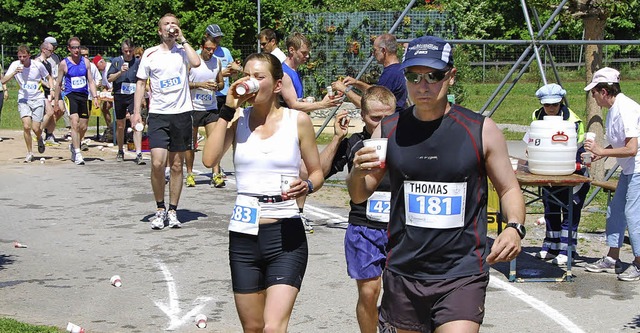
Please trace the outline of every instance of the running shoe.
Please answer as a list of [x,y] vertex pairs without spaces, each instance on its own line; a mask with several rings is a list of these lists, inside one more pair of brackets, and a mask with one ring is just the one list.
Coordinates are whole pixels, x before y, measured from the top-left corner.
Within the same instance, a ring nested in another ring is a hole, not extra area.
[[546,260],[551,260],[557,257],[556,256],[556,255],[545,250],[541,250],[541,251],[535,253],[535,257],[539,259]]
[[622,281],[636,281],[640,280],[640,267],[639,267],[634,263],[636,262],[632,262],[630,266],[622,273],[617,276],[618,279]]
[[193,174],[191,173],[189,173],[186,178],[186,186],[189,187],[195,187],[196,183],[195,182],[195,178]]
[[59,144],[56,140],[54,135],[52,134],[48,134],[45,140],[45,146],[52,146],[59,145]]
[[121,150],[120,149],[117,153],[116,157],[116,161],[118,162],[122,162],[124,159],[124,152]]
[[45,145],[44,141],[40,135],[37,140],[37,145],[39,154],[40,153],[44,153],[45,151]]
[[75,164],[78,165],[85,165],[85,162],[82,155],[80,153],[76,153],[75,160]]
[[71,153],[71,157],[70,159],[75,162],[76,158],[76,154],[75,150],[72,143],[71,145],[70,143],[69,148],[69,149]]
[[160,230],[164,228],[165,226],[165,221],[167,217],[167,214],[165,210],[157,210],[153,219],[151,222],[151,228],[155,230]]
[[134,161],[138,165],[146,165],[146,163],[143,159],[143,157],[141,153],[138,153]]
[[169,210],[167,214],[167,218],[169,222],[169,227],[174,228],[181,228],[181,223],[177,218],[177,214],[175,210]]
[[300,213],[300,217],[301,219],[306,232],[310,233],[314,233],[314,229],[312,225],[311,224],[311,220],[310,220],[302,213]]
[[611,257],[605,256],[594,263],[585,265],[585,269],[586,271],[598,273],[601,272],[620,274],[622,272],[622,268],[620,260],[615,260]]
[[165,167],[165,184],[168,183],[169,183],[171,175],[170,173],[170,169],[169,167]]
[[211,185],[217,188],[222,188],[226,186],[226,182],[224,180],[222,173],[218,173],[214,174],[211,181]]
[[31,152],[27,153],[27,154],[25,158],[24,163],[29,163],[33,161],[34,157],[32,153]]
[[85,141],[81,142],[81,151],[88,151],[89,149],[89,147],[87,143],[87,140],[83,140]]

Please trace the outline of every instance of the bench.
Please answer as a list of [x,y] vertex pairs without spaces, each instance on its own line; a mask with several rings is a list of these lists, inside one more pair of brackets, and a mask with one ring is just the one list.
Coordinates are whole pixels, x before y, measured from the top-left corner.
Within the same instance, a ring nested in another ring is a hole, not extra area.
[[592,185],[597,186],[603,189],[607,194],[607,206],[609,205],[611,198],[612,194],[616,189],[619,181],[615,180],[599,181],[594,180],[590,182]]

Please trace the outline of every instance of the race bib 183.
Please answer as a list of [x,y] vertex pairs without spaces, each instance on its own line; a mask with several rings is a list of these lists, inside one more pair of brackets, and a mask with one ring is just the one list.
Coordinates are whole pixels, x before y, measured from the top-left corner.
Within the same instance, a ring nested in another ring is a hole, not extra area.
[[254,235],[257,235],[259,230],[260,206],[257,198],[244,195],[238,195],[236,201],[230,220],[230,222],[228,230],[236,232]]

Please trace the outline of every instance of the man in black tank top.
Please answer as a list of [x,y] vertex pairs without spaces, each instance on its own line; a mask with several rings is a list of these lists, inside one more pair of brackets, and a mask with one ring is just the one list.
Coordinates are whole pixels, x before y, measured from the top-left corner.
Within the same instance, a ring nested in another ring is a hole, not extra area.
[[[345,233],[345,254],[348,275],[357,281],[358,295],[356,310],[359,326],[361,332],[377,332],[378,314],[377,304],[381,288],[381,275],[386,262],[386,249],[388,241],[387,232],[387,224],[389,220],[390,198],[389,178],[385,177],[372,196],[364,202],[357,204],[350,200],[349,224]],[[343,170],[346,164],[350,172],[353,167],[353,160],[355,152],[362,148],[365,140],[370,139],[373,132],[383,118],[395,113],[396,99],[393,93],[387,88],[383,86],[370,86],[362,95],[362,105],[361,116],[365,126],[361,132],[352,134],[349,138],[346,138],[349,123],[348,114],[342,111],[335,117],[333,139],[323,150],[320,154],[320,159],[325,179]]]
[[[373,148],[365,147],[355,154],[352,170],[347,180],[352,202],[364,202],[388,173],[391,187],[391,209],[388,229],[389,239],[387,265],[383,275],[384,292],[379,315],[386,324],[403,330],[425,332],[465,332],[478,331],[484,316],[484,301],[489,277],[489,264],[512,260],[520,253],[525,213],[523,197],[509,160],[506,144],[501,132],[492,120],[458,105],[451,105],[447,100],[448,89],[455,81],[456,69],[453,65],[452,46],[440,38],[425,35],[409,43],[402,65],[406,81],[408,95],[415,105],[384,119],[372,136],[388,138],[385,163],[381,163]],[[489,250],[487,243],[487,176],[493,182],[501,199],[503,210],[510,223],[508,228],[497,237]]]

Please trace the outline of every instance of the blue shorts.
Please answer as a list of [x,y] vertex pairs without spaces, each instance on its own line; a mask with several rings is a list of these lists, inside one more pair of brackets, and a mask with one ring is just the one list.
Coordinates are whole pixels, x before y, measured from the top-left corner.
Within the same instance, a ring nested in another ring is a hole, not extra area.
[[388,242],[387,229],[377,229],[368,227],[349,224],[346,231],[344,243],[345,249],[345,255],[347,266],[347,272],[350,277],[357,280],[371,279],[381,276],[386,262],[386,246]]

